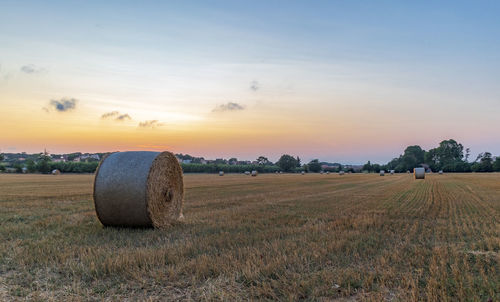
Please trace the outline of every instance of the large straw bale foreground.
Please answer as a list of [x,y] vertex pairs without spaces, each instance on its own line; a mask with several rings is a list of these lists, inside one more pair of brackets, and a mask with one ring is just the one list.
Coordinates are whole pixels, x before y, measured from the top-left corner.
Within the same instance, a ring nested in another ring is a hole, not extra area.
[[0,175],[0,287],[0,301],[22,300],[57,301],[80,300],[231,300],[329,300],[418,301],[499,300],[500,200],[500,174],[431,174],[416,182],[411,175],[404,173],[382,178],[375,174],[350,174],[328,178],[315,174],[260,174],[256,179],[242,174],[185,175],[184,222],[164,229],[133,229],[103,228],[96,217],[92,200],[92,175]]
[[182,170],[175,156],[169,152],[132,151],[133,152],[116,152],[104,158],[97,169],[94,184],[94,202],[97,216],[102,223],[107,226],[148,227],[163,227],[168,226],[177,221],[182,215],[182,207],[184,192]]

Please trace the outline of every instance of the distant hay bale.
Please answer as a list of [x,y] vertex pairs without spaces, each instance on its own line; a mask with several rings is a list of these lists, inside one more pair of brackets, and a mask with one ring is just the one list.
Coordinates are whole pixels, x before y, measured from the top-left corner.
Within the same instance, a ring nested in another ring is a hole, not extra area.
[[410,174],[411,173],[410,170],[407,170],[407,174]]
[[99,219],[104,226],[144,227],[164,227],[183,217],[182,210],[184,191],[182,170],[176,157],[170,152],[158,152],[138,151],[136,152],[121,152],[113,153],[102,160],[96,172],[94,183],[94,191],[93,195],[96,212]]
[[442,175],[443,174],[443,170],[440,170],[439,173],[439,175]]
[[338,175],[339,174],[340,175],[344,175],[345,172],[343,171],[339,171]]
[[326,171],[326,174],[329,174],[329,171]]
[[305,173],[305,171],[301,171],[301,174],[304,175]]
[[425,168],[414,168],[414,178],[417,179],[425,179]]
[[224,171],[219,171],[219,176],[224,176]]
[[250,175],[251,174],[250,171],[245,171],[244,174],[246,175]]
[[321,171],[320,170],[320,174],[323,174],[325,172]]
[[383,176],[385,175],[385,171],[384,170],[380,170],[380,174],[378,175]]
[[251,173],[252,176],[254,177],[258,175],[258,172],[255,170],[254,169]]
[[394,175],[395,171],[396,170],[390,170],[390,174],[393,175]]
[[51,171],[51,174],[54,175],[60,175],[61,174],[60,170],[56,169],[55,169]]

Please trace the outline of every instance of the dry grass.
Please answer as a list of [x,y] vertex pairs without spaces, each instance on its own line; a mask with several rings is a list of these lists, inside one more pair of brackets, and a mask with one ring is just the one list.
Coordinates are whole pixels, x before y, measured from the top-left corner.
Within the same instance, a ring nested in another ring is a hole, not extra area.
[[0,175],[0,300],[201,300],[333,300],[458,301],[462,300],[483,301],[500,299],[500,214],[500,174],[427,175],[426,179],[418,181],[408,174],[382,177],[375,175],[260,175],[256,178],[229,174],[222,177],[215,175],[186,175],[185,221],[166,230],[102,228],[95,215],[92,200],[92,175]]

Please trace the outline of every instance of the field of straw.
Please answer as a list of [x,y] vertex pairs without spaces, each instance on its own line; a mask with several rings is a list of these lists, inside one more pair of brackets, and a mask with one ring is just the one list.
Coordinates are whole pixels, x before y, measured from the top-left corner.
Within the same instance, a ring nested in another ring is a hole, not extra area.
[[280,300],[353,301],[357,300],[390,301],[479,301],[500,301],[500,174],[463,174],[427,175],[426,180],[414,180],[412,175],[308,175],[260,175],[256,177],[226,174],[222,177],[215,175],[185,175],[185,221],[164,230],[103,228],[96,217],[92,200],[92,175],[0,175],[0,301],[21,300],[59,301],[76,300],[152,300],[228,300]]

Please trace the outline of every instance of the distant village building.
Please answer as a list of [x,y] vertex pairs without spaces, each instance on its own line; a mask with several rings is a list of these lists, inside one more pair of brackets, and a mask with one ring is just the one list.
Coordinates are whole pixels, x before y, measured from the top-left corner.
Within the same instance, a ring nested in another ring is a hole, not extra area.
[[338,165],[329,165],[323,164],[322,166],[321,164],[321,169],[324,170],[334,169],[338,169],[341,167]]
[[66,158],[63,156],[59,156],[61,157],[52,158],[52,161],[55,162],[66,162]]
[[99,155],[97,154],[84,154],[80,156],[80,161],[85,161],[94,160],[99,161],[100,159]]

